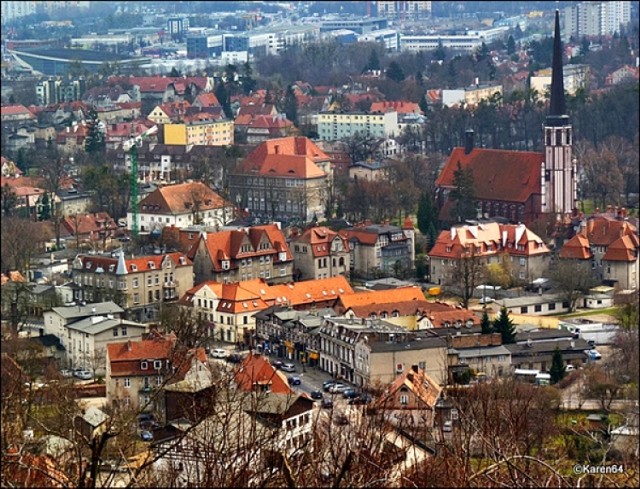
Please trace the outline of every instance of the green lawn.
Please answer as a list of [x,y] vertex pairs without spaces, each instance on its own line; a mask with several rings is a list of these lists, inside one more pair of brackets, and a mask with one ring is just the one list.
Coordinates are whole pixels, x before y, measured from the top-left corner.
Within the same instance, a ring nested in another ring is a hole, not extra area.
[[603,314],[614,315],[618,309],[618,307],[609,307],[611,308],[597,309],[596,310],[580,311],[560,315],[556,315],[559,317],[566,318],[575,317],[590,316]]

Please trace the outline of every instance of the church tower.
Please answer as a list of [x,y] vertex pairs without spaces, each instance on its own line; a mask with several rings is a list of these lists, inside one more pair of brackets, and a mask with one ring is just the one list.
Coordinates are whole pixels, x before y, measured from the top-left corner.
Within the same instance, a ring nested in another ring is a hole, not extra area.
[[559,11],[556,9],[552,69],[550,104],[550,111],[544,122],[544,160],[541,167],[541,213],[554,214],[562,216],[570,213],[576,208],[577,200],[577,171],[572,150],[573,136],[570,118],[566,113],[563,74]]

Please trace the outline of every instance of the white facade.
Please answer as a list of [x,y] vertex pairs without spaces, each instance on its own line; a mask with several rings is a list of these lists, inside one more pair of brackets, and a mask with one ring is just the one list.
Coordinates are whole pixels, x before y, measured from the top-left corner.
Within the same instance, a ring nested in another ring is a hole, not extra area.
[[321,139],[329,141],[339,140],[353,136],[357,133],[364,135],[375,137],[384,138],[392,137],[399,132],[397,112],[375,113],[345,113],[323,112],[318,115],[318,133]]
[[[202,222],[198,223],[194,223],[194,213],[188,212],[177,214],[166,214],[146,213],[139,207],[138,220],[139,229],[141,233],[148,233],[156,231],[161,231],[163,227],[172,225],[178,228],[184,228],[199,224],[206,227],[220,228],[232,220],[234,216],[234,209],[231,207],[202,211],[198,214]],[[133,224],[133,213],[127,212],[127,228],[132,230]]]
[[3,0],[1,3],[1,9],[2,13],[1,18],[3,24],[25,16],[36,14],[36,1],[11,1]]
[[358,42],[376,42],[383,43],[388,52],[398,51],[400,47],[399,36],[398,31],[391,29],[386,29],[382,30],[372,31],[358,36]]
[[605,35],[612,35],[617,32],[620,33],[621,25],[627,25],[631,19],[631,1],[608,1],[606,2],[583,2],[576,5],[565,8],[565,36],[586,37],[593,37]]

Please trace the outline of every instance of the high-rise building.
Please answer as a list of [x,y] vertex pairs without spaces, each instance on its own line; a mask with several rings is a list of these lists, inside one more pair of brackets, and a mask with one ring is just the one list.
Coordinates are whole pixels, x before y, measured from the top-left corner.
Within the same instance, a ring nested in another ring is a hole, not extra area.
[[621,1],[599,2],[590,1],[576,4],[565,8],[565,36],[572,36],[580,38],[585,37],[592,37],[604,35],[612,35],[617,32],[619,33],[622,25],[627,25],[630,21],[631,1]]
[[431,16],[432,1],[402,0],[386,0],[384,1],[376,1],[377,15],[383,17],[400,17],[404,16],[408,19],[413,18]]
[[3,24],[6,23],[11,22],[19,18],[34,14],[36,13],[36,1],[10,1],[4,0],[0,3],[2,13],[1,18]]

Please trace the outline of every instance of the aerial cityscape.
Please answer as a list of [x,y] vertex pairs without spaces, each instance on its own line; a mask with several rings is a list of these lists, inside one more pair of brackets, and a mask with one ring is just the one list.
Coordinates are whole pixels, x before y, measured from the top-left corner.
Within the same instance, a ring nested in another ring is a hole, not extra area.
[[640,275],[640,3],[629,1],[424,1],[420,0],[320,1],[1,1],[1,418],[1,487],[113,488],[118,487],[375,487],[638,487],[640,483],[640,346],[639,329]]

